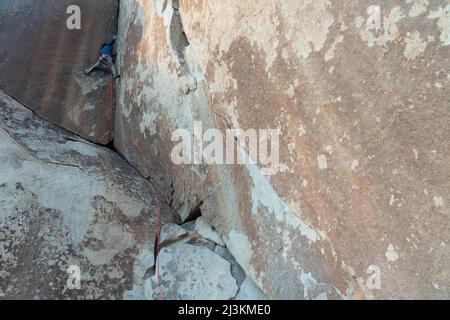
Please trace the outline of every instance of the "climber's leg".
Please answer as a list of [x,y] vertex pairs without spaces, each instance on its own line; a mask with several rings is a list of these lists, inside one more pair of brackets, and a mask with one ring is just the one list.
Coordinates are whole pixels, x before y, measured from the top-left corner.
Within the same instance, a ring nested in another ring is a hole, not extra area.
[[85,73],[88,75],[92,72],[102,64],[101,59],[99,59],[94,65],[89,68],[85,70]]
[[107,62],[110,69],[112,73],[113,78],[115,79],[117,78],[121,76],[119,75],[116,67],[111,56],[107,56]]
[[118,73],[117,69],[114,63],[113,63],[111,67],[112,69],[112,74],[114,79],[118,78],[121,76]]

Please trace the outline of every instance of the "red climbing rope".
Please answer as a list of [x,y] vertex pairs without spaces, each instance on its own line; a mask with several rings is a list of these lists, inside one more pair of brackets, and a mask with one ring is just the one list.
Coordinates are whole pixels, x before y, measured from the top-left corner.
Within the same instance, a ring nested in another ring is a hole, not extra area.
[[[159,199],[156,199],[157,221],[156,246],[156,259],[155,263],[156,267],[157,287],[159,291],[160,299],[160,300],[164,300],[164,294],[161,286],[160,279],[160,245],[161,221],[161,212]],[[111,78],[110,87],[110,98],[112,114],[113,120],[114,118],[114,114],[115,110],[114,105],[114,80],[115,79]]]
[[158,290],[159,288],[160,300],[164,300],[164,296],[162,288],[160,282],[160,239],[161,223],[161,219],[160,204],[159,199],[156,199],[157,207],[157,225],[158,223],[157,229],[156,250],[157,253],[156,258],[156,263],[155,261],[156,267],[157,286]]
[[111,79],[110,86],[110,96],[111,108],[113,105],[113,79]]
[[115,79],[111,78],[110,87],[110,98],[111,110],[112,114],[111,115],[112,119],[114,119],[114,111],[115,113],[114,103],[113,88],[113,84],[114,80]]

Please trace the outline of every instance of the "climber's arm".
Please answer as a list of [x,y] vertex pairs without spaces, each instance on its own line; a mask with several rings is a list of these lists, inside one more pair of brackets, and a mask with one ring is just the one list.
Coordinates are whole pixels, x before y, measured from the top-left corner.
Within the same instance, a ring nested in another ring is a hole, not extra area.
[[112,48],[113,47],[116,41],[116,36],[114,36],[113,39],[109,44]]

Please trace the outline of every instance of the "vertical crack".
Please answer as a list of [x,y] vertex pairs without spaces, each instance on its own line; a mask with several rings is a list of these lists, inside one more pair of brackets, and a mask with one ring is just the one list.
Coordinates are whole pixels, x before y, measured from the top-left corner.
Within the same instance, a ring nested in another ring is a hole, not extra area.
[[190,44],[185,32],[180,13],[179,8],[179,0],[172,0],[173,10],[173,14],[170,26],[170,39],[172,47],[176,54],[178,58],[180,64],[187,72],[188,69],[185,58],[185,48],[189,46]]
[[170,40],[171,46],[174,52],[177,57],[178,62],[183,74],[179,76],[186,76],[187,80],[183,87],[183,91],[186,95],[196,90],[197,88],[197,80],[193,74],[192,74],[185,57],[186,48],[190,46],[190,43],[185,32],[180,11],[179,0],[172,0],[172,4],[173,12],[170,27]]

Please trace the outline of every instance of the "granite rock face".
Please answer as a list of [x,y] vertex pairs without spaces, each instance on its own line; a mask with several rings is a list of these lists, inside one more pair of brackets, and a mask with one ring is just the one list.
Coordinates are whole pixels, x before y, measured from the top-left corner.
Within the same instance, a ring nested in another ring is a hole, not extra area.
[[[141,176],[119,156],[111,150],[94,145],[39,118],[30,111],[0,91],[0,298],[7,299],[111,299],[134,298],[142,291],[145,272],[153,263],[153,248],[157,223],[156,205],[159,201],[161,210],[161,223],[177,222],[177,215],[164,204],[148,181]],[[80,290],[71,290],[67,283],[74,266],[79,268],[81,279]]]
[[[220,234],[228,248],[248,275],[269,298],[331,299],[336,298],[450,298],[450,242],[450,169],[450,90],[450,6],[446,0],[371,1],[274,1],[138,0],[125,0],[121,2],[119,24],[121,80],[115,130],[115,144],[122,154],[146,176],[151,178],[183,217],[200,204],[203,216]],[[194,121],[201,121],[204,128],[280,129],[280,165],[278,174],[264,176],[261,165],[176,165],[171,161],[172,133],[179,128],[193,132]]]
[[[112,84],[111,76],[101,71],[95,72],[90,76],[85,76],[83,70],[97,60],[100,47],[103,43],[109,41],[116,32],[118,0],[91,1],[87,0],[62,0],[58,1],[46,0],[37,1],[31,0],[2,0],[0,5],[0,86],[5,92],[50,121],[91,141],[106,144],[112,140],[112,107],[114,100],[110,88]],[[71,17],[78,12],[67,9],[75,4],[80,10],[80,29],[69,29],[66,24],[77,27]]]

